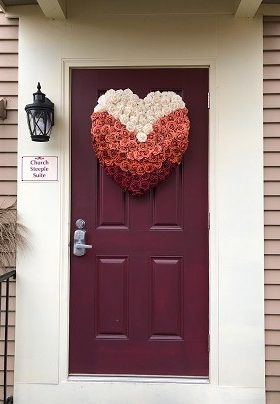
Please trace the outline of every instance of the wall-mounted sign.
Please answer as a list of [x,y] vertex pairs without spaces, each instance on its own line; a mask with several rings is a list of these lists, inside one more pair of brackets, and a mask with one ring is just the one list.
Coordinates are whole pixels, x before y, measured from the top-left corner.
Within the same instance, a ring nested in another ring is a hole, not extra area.
[[22,156],[22,165],[21,169],[22,177],[22,181],[48,182],[51,181],[58,181],[58,156]]

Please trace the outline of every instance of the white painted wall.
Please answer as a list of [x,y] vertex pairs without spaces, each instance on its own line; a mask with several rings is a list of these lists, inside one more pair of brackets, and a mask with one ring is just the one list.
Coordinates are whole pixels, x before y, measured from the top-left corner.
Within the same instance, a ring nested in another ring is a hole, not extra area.
[[[235,18],[225,14],[187,14],[148,10],[102,10],[100,0],[94,10],[95,2],[83,1],[83,9],[71,0],[68,6],[68,21],[54,21],[45,19],[37,7],[24,7],[20,22],[19,103],[19,162],[22,155],[58,155],[60,160],[59,183],[22,183],[19,176],[18,207],[21,220],[29,229],[30,248],[18,257],[15,404],[57,404],[63,402],[73,404],[78,402],[102,404],[146,403],[233,404],[240,402],[250,404],[264,404],[263,246],[262,123],[262,20],[258,17],[252,20]],[[210,197],[211,219],[210,246],[210,329],[211,333],[210,382],[205,384],[183,379],[95,378],[68,379],[67,370],[68,340],[68,296],[69,266],[68,253],[69,231],[69,69],[73,66],[198,66],[210,66],[211,107],[210,112]],[[24,109],[25,104],[30,103],[38,81],[42,81],[42,89],[56,105],[56,122],[50,143],[41,144],[30,142]]]

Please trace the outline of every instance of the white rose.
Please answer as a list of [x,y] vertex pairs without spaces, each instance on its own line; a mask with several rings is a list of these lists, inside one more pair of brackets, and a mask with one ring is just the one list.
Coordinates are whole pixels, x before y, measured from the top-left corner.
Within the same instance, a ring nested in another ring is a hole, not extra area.
[[129,116],[125,114],[121,114],[119,117],[120,120],[122,124],[126,125],[129,121]]
[[136,137],[138,141],[142,143],[142,142],[146,142],[147,138],[147,135],[144,133],[140,133],[142,132],[138,133]]
[[139,115],[138,122],[139,120],[139,124],[144,124],[146,120],[144,115]]
[[142,125],[137,124],[135,128],[138,133],[141,133],[142,131]]
[[136,116],[132,115],[131,114],[129,119],[131,123],[135,126],[137,124],[138,120]]
[[131,96],[133,93],[131,89],[127,88],[128,89],[123,90],[123,94],[128,97],[132,97]]
[[168,107],[163,107],[162,110],[162,114],[164,115],[168,115],[170,112],[170,108]]
[[129,131],[134,131],[135,129],[135,124],[134,124],[130,121],[129,120],[126,124],[126,129]]
[[154,113],[155,118],[157,118],[157,119],[161,117],[162,115],[162,114],[161,110],[157,109],[159,110],[155,110]]
[[98,104],[94,109],[94,112],[103,112],[105,109],[103,106]]
[[143,128],[143,133],[145,133],[147,135],[152,131],[153,127],[149,122],[148,124],[146,124]]

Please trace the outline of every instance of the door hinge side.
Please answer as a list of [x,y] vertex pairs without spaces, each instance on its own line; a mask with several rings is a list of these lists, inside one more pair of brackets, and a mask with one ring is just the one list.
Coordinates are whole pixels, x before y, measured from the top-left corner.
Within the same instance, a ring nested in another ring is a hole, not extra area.
[[208,109],[210,109],[210,92],[208,92]]
[[208,334],[208,352],[210,352],[210,334]]

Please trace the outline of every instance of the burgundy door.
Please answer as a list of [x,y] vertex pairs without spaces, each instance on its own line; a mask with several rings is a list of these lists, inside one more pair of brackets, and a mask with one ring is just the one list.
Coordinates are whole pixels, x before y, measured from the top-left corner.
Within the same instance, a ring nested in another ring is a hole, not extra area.
[[[87,243],[94,247],[81,257],[71,256],[70,315],[70,349],[69,370],[71,374],[175,375],[208,376],[208,108],[207,104],[208,84],[208,69],[198,68],[194,69],[76,69],[72,71],[72,239],[76,220],[80,217],[86,221]],[[188,108],[191,123],[190,144],[181,166],[177,167],[168,180],[142,197],[134,197],[122,192],[118,185],[100,167],[91,148],[90,131],[90,116],[100,94],[109,88],[118,89],[129,88],[141,97],[152,91],[173,90],[182,96]]]

